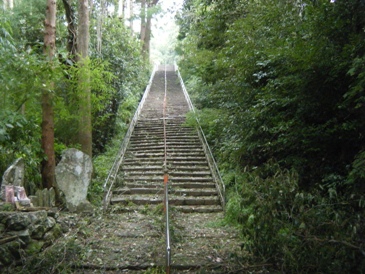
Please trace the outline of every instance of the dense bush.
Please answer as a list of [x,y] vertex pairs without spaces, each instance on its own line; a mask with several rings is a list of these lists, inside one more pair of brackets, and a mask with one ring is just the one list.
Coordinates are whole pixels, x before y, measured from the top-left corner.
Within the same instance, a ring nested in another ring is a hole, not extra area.
[[252,253],[258,259],[282,271],[315,273],[361,273],[364,269],[363,240],[362,236],[364,232],[363,217],[364,199],[339,195],[333,187],[325,186],[320,189],[312,189],[311,192],[301,190],[298,186],[298,177],[295,171],[283,170],[273,163],[269,163],[261,168],[236,175],[233,189],[228,193],[227,219],[232,223],[241,225],[244,238],[244,248]]
[[[181,53],[180,67],[191,88],[199,92],[196,101],[202,109],[201,122],[223,171],[228,191],[227,215],[242,227],[243,236],[247,239],[246,247],[250,249],[257,259],[270,262],[273,267],[290,272],[364,272],[363,254],[364,180],[363,168],[365,140],[363,136],[364,129],[364,91],[365,21],[364,17],[365,5],[362,1],[351,0],[331,2],[323,0],[304,3],[296,1],[220,1],[191,0],[186,2],[180,20],[181,29],[179,49]],[[207,119],[217,108],[220,114]]]

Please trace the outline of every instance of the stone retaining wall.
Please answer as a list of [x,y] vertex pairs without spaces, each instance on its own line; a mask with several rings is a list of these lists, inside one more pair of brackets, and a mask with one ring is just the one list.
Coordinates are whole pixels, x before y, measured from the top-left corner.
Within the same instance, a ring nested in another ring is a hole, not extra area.
[[58,217],[58,213],[50,211],[40,210],[42,211],[28,212],[24,212],[4,211],[0,212],[0,269],[4,266],[10,265],[13,262],[39,252],[45,247],[50,245],[68,229],[57,221]]

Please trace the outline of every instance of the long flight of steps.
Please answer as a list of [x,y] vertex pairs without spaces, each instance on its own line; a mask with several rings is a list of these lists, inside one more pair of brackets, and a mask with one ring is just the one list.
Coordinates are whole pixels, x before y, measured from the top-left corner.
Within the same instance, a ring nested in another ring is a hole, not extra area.
[[[184,126],[185,114],[190,111],[177,77],[175,71],[166,71],[167,85],[166,132],[167,156],[167,168],[169,179],[169,203],[175,208],[183,212],[217,212],[222,210],[217,192],[201,142],[195,128]],[[164,160],[165,153],[164,146],[164,119],[163,110],[165,90],[165,71],[157,71],[152,84],[150,92],[142,109],[140,116],[133,133],[118,175],[118,185],[113,191],[111,203],[137,206],[162,204],[164,194],[163,190]]]
[[[165,216],[162,209],[163,194],[164,156],[163,105],[165,85],[164,81],[165,75],[164,71],[157,71],[150,90],[126,151],[125,157],[119,170],[118,177],[107,213],[87,224],[87,229],[96,233],[89,233],[81,243],[87,251],[79,267],[82,271],[77,273],[140,273],[151,269],[150,273],[162,273],[166,260]],[[167,146],[167,166],[169,177],[171,252],[171,273],[242,273],[242,266],[238,260],[242,254],[239,237],[236,228],[220,225],[224,215],[202,146],[195,129],[184,126],[185,115],[188,111],[188,107],[176,75],[174,71],[167,71],[167,107],[166,124]]]

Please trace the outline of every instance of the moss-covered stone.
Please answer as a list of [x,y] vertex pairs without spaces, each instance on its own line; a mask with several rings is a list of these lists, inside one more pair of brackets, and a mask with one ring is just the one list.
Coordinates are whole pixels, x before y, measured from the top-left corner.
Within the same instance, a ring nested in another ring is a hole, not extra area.
[[6,226],[8,230],[13,230],[17,231],[26,229],[28,225],[29,226],[31,222],[31,221],[27,214],[21,213],[14,213],[10,215],[9,215],[6,222]]
[[29,243],[31,239],[30,234],[28,229],[23,229],[25,230],[14,231],[10,231],[6,234],[12,236],[17,236],[18,238],[19,239],[25,244]]
[[10,264],[11,262],[15,260],[20,259],[20,252],[25,245],[25,244],[22,240],[18,239],[13,241],[12,241],[0,246],[1,254],[0,258],[1,262],[5,265]]
[[59,224],[55,224],[53,228],[45,234],[44,238],[43,238],[45,242],[47,242],[49,244],[53,242],[62,235],[62,230],[60,225]]
[[29,255],[33,255],[39,253],[44,245],[44,241],[40,241],[32,240],[27,246],[25,250],[26,254]]
[[0,224],[0,234],[2,234],[5,230],[5,225],[1,223]]

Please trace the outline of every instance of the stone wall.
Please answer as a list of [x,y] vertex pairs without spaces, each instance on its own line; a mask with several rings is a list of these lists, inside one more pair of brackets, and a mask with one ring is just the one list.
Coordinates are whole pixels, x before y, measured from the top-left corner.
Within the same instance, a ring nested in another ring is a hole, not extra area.
[[4,266],[10,265],[13,262],[39,252],[44,248],[52,244],[67,229],[58,221],[58,213],[49,211],[41,210],[42,211],[30,212],[24,212],[4,211],[0,212],[0,269]]

